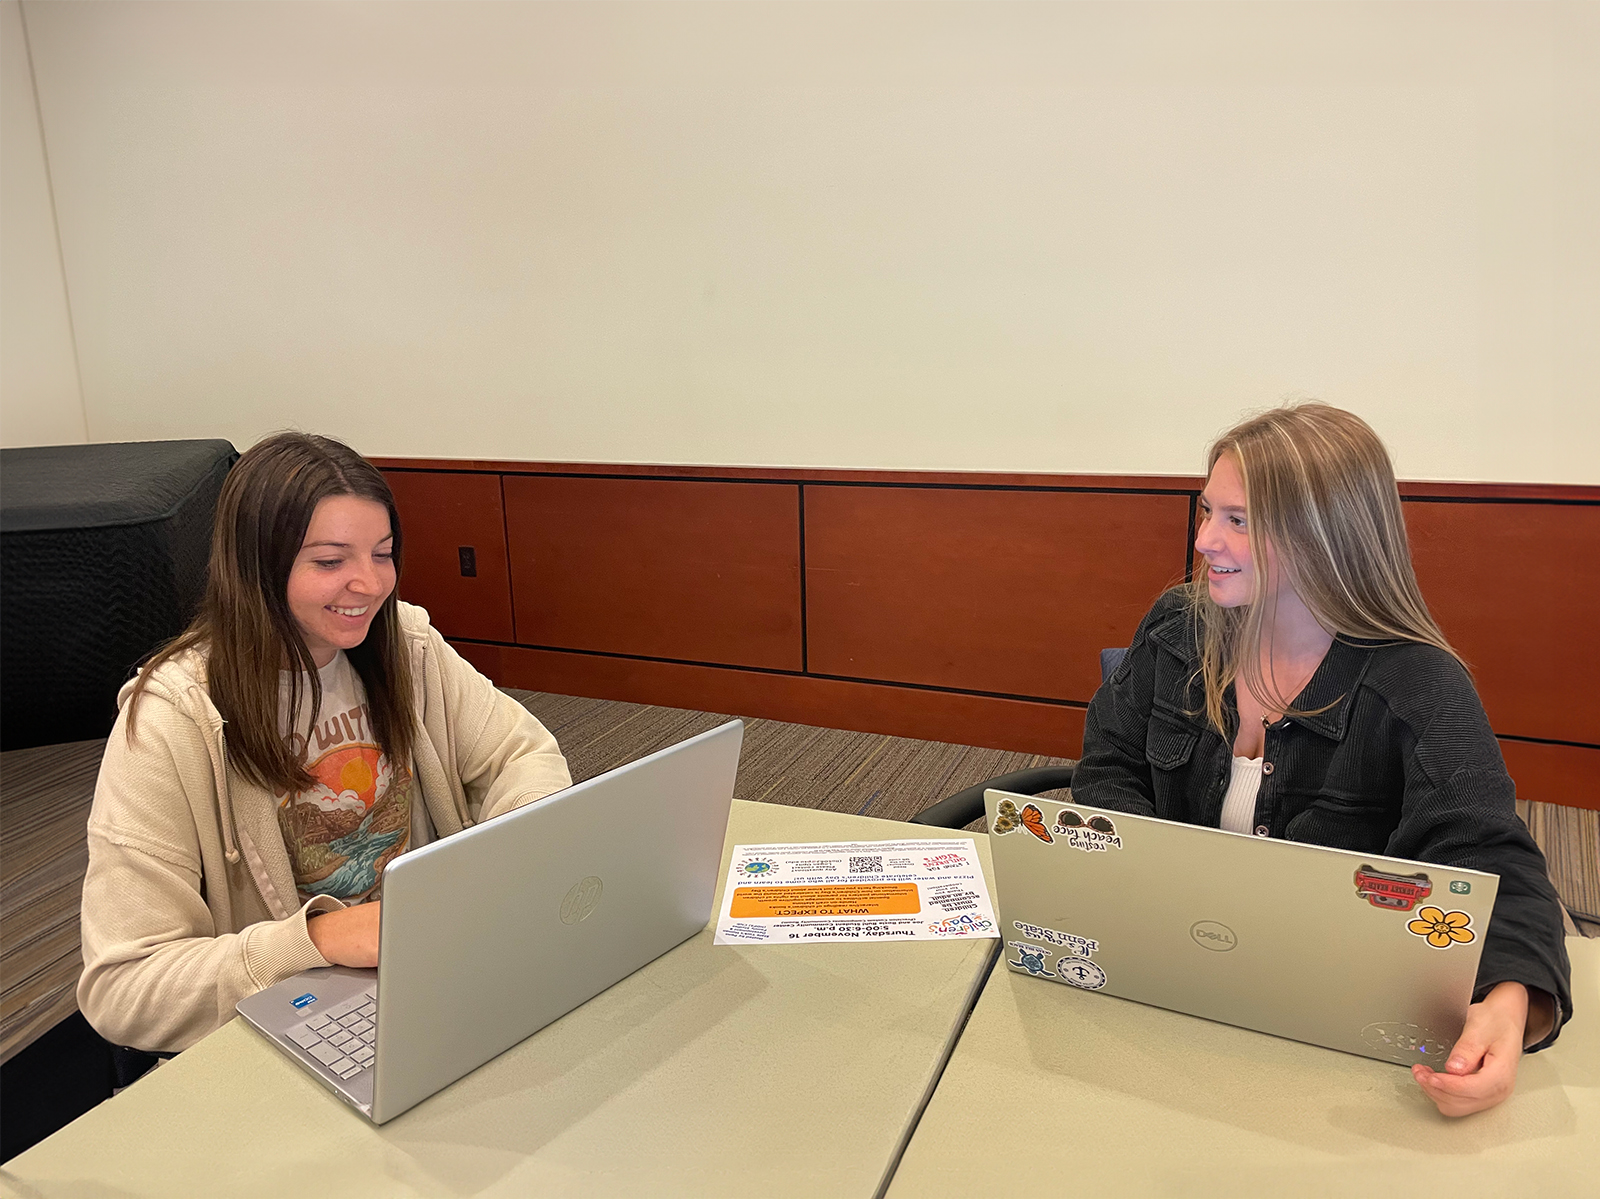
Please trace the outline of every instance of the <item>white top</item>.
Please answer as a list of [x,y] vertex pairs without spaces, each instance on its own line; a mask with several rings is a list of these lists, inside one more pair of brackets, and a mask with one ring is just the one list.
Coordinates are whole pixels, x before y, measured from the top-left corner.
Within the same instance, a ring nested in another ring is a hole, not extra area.
[[1263,758],[1245,758],[1236,756],[1232,760],[1232,765],[1229,786],[1223,802],[1220,823],[1222,829],[1238,833],[1253,834],[1256,802],[1262,776]]

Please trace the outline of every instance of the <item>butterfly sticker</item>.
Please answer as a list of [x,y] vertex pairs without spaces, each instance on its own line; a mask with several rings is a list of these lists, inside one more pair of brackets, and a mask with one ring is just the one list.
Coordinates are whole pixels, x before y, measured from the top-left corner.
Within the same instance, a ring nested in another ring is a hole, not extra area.
[[1030,804],[1025,806],[1021,811],[1019,819],[1023,827],[1039,839],[1048,843],[1053,842],[1053,838],[1044,823],[1043,815],[1040,809],[1034,805]]
[[998,803],[993,832],[998,835],[1010,833],[1020,826],[1044,842],[1050,843],[1054,840],[1044,823],[1042,811],[1033,804],[1026,804],[1020,811],[1012,800],[1004,799]]

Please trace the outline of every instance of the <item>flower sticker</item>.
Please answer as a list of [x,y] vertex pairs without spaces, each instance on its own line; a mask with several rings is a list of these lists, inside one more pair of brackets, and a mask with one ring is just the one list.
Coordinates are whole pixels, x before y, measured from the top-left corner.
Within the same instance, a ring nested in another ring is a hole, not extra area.
[[1475,940],[1475,934],[1471,928],[1471,918],[1467,913],[1456,911],[1446,913],[1434,906],[1427,906],[1418,910],[1417,918],[1407,923],[1407,929],[1413,934],[1425,938],[1430,946],[1437,948],[1447,948],[1456,943],[1469,943]]

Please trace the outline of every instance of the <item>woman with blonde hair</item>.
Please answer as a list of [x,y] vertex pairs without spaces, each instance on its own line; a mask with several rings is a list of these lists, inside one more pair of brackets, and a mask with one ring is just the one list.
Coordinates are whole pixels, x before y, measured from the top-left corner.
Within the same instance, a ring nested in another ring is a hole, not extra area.
[[393,497],[381,473],[347,446],[327,438],[285,432],[246,451],[232,469],[219,496],[204,600],[190,628],[152,657],[119,696],[120,714],[105,751],[88,825],[89,864],[82,899],[83,970],[77,993],[80,1008],[97,1031],[114,1043],[147,1051],[181,1051],[232,1018],[237,1000],[311,967],[377,964],[380,887],[385,864],[406,851],[569,786],[569,771],[553,737],[531,715],[458,656],[417,608],[396,599],[404,541]]
[[1515,791],[1469,673],[1430,615],[1415,581],[1392,464],[1378,436],[1359,417],[1323,403],[1301,403],[1272,410],[1228,430],[1211,448],[1195,543],[1200,560],[1191,582],[1164,595],[1143,620],[1123,661],[1091,702],[1072,794],[1085,804],[1229,830],[1497,873],[1501,881],[1466,1023],[1442,1073],[1415,1064],[1412,1074],[1444,1115],[1458,1116],[1490,1107],[1512,1093],[1520,1054],[1549,1045],[1572,1010],[1560,907],[1541,853],[1515,812]]

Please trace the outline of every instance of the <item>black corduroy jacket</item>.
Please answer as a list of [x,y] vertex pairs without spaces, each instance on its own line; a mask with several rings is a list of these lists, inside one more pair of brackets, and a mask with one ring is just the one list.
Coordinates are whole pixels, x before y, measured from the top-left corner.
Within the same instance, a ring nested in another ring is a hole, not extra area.
[[[1267,728],[1254,825],[1259,835],[1494,873],[1501,879],[1480,962],[1474,1000],[1508,979],[1542,989],[1556,999],[1555,1026],[1533,1050],[1548,1045],[1571,1014],[1570,972],[1559,903],[1541,852],[1515,811],[1515,790],[1468,671],[1447,653],[1425,644],[1367,642],[1337,638],[1293,707],[1314,714],[1285,718]],[[1225,696],[1226,738],[1206,721],[1193,616],[1177,591],[1166,593],[1144,618],[1122,663],[1095,695],[1088,709],[1084,747],[1072,784],[1073,797],[1084,804],[1218,828],[1230,774],[1238,717],[1231,685]]]

